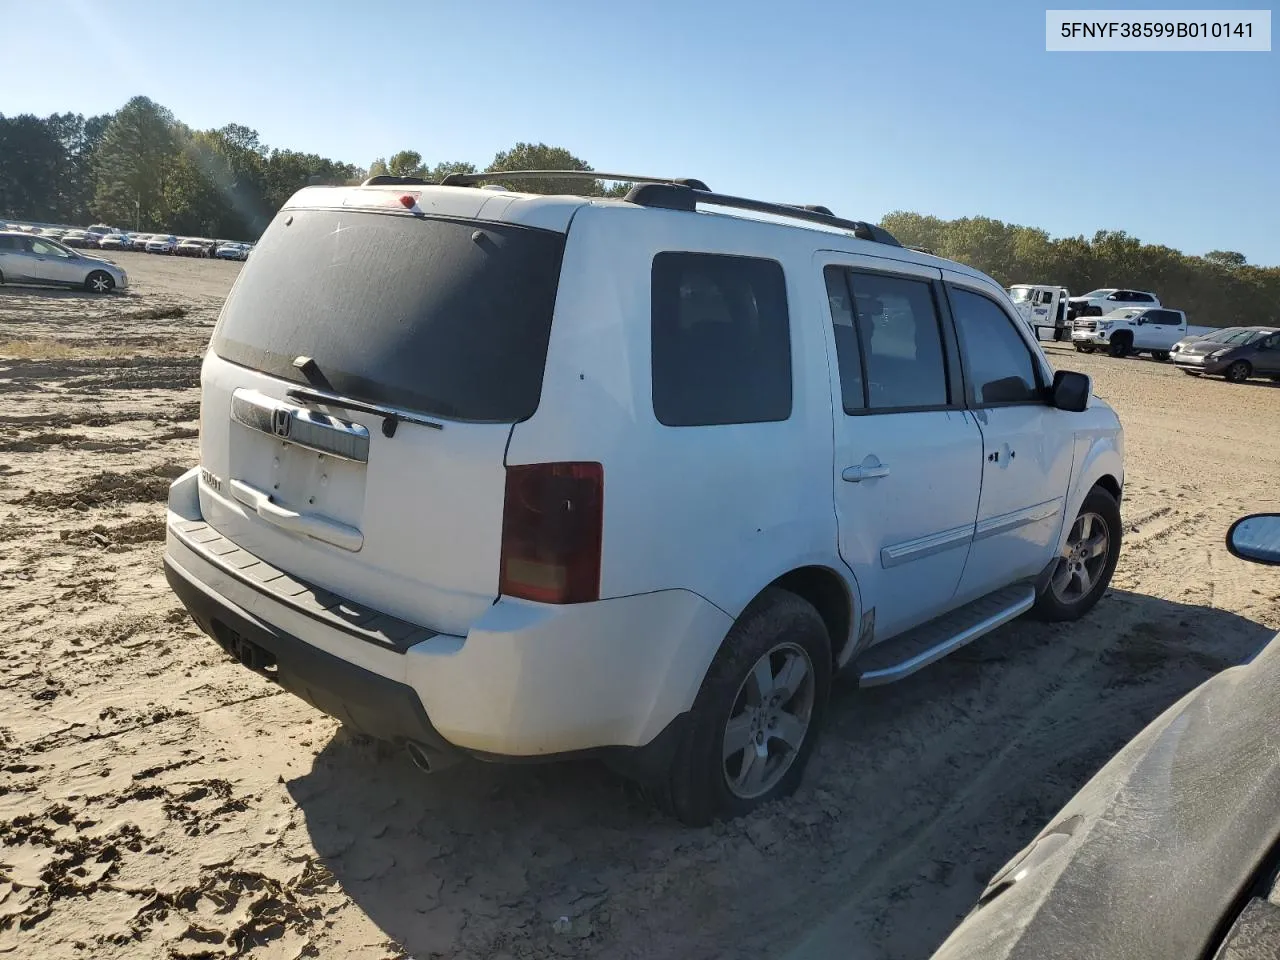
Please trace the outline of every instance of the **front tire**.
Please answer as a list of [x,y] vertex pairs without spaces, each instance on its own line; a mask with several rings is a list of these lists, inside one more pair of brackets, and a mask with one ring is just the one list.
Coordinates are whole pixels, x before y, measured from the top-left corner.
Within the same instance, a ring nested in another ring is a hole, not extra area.
[[1157,362],[1164,363],[1169,361],[1170,357],[1170,353],[1166,351],[1153,351],[1152,356]]
[[101,294],[108,294],[115,288],[115,282],[109,274],[101,270],[95,270],[89,274],[85,281],[84,285],[85,289],[92,293]]
[[1131,349],[1132,343],[1131,339],[1125,336],[1119,336],[1111,340],[1110,347],[1110,356],[1120,358],[1127,356]]
[[1118,560],[1122,537],[1122,525],[1118,501],[1112,494],[1100,486],[1095,486],[1086,497],[1071,527],[1054,571],[1045,585],[1032,612],[1037,618],[1053,622],[1070,621],[1082,617],[1098,602],[1109,584]]
[[1094,345],[1085,343],[1079,343],[1075,345],[1075,349],[1079,352],[1086,354],[1092,354],[1095,349]]
[[1252,367],[1247,361],[1239,360],[1232,363],[1225,371],[1224,376],[1227,381],[1234,383],[1242,383],[1248,380],[1252,374]]
[[824,716],[831,683],[831,643],[824,622],[811,603],[788,591],[771,588],[754,601],[735,622],[705,677],[668,770],[648,787],[659,806],[689,826],[705,826],[718,816],[728,819],[744,815],[761,805],[792,793],[800,781]]

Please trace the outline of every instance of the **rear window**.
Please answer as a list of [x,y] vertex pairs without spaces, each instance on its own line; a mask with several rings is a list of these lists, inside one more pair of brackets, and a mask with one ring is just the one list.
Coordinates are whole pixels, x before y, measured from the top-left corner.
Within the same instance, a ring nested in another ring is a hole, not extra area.
[[[513,422],[532,416],[539,400],[564,243],[563,234],[497,223],[351,211],[285,210],[267,229],[229,295],[213,338],[212,349],[223,359],[347,397],[462,420]],[[298,356],[314,358],[316,372],[308,382],[293,364]]]

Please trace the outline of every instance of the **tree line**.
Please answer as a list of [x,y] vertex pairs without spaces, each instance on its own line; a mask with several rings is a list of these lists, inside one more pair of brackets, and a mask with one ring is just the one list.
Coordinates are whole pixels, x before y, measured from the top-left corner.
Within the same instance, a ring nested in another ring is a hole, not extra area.
[[[451,173],[475,173],[479,168],[469,161],[427,160],[418,151],[406,150],[372,160],[367,169],[313,154],[266,146],[253,129],[234,123],[214,130],[192,130],[151,99],[136,96],[114,114],[88,117],[72,114],[0,116],[0,219],[79,224],[101,221],[132,229],[254,241],[289,195],[305,185],[358,183],[371,174],[414,176],[436,181]],[[883,217],[882,224],[903,242],[976,267],[1002,283],[1044,283],[1064,285],[1074,294],[1109,285],[1155,291],[1165,305],[1184,309],[1193,323],[1217,326],[1280,323],[1280,267],[1254,267],[1237,251],[1216,251],[1197,257],[1160,245],[1145,244],[1123,231],[1098,231],[1090,240],[1082,236],[1053,239],[1043,230],[976,216],[949,220],[899,210]],[[591,171],[591,166],[562,147],[521,142],[495,155],[485,172],[545,169]],[[617,196],[627,186],[582,179],[542,178],[518,180],[519,188],[533,192]]]
[[[192,130],[160,105],[142,96],[133,98],[114,114],[89,117],[68,113],[45,117],[0,115],[0,219],[87,225],[98,220],[126,229],[255,241],[280,206],[297,190],[311,184],[355,184],[375,174],[411,175],[436,180],[451,172],[474,173],[478,167],[467,161],[446,161],[425,165],[420,154],[409,150],[373,160],[368,169],[317,155],[266,146],[255,130],[236,123],[212,130]],[[497,154],[486,171],[545,169],[591,170],[590,166],[564,149],[540,144],[519,143]],[[595,180],[553,178],[519,182],[533,192],[605,194],[615,192]]]
[[1280,267],[1253,267],[1240,252],[1215,250],[1201,256],[1188,255],[1167,246],[1144,243],[1123,231],[1099,230],[1090,240],[1081,236],[1053,239],[1043,230],[976,216],[950,220],[902,211],[886,214],[881,223],[904,244],[922,247],[937,255],[977,267],[1005,286],[1017,283],[1062,285],[1076,296],[1100,287],[1134,288],[1155,293],[1164,305],[1186,311],[1189,323],[1209,326],[1280,325]]

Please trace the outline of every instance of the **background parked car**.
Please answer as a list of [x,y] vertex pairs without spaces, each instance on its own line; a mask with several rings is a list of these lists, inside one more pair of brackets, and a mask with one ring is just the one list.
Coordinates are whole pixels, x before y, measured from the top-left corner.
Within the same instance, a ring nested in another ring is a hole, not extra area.
[[241,261],[247,259],[247,252],[246,245],[239,243],[223,243],[216,248],[215,254],[216,258]]
[[[1280,817],[1280,768],[1275,747],[1280,715],[1280,639],[1275,638],[1246,664],[1222,671],[1168,709],[1128,743],[1063,808],[1045,829],[990,880],[975,908],[935,953],[933,960],[1064,960],[1084,957],[1153,960],[1212,957],[1216,960],[1274,960],[1280,953]],[[1228,532],[1228,549],[1238,558],[1265,564],[1280,564],[1280,514],[1243,517]]]
[[92,244],[86,231],[80,230],[72,230],[64,234],[60,241],[65,245],[71,247],[83,248],[91,246]]
[[174,255],[179,242],[177,237],[172,235],[155,235],[145,243],[145,252],[152,253]]
[[1138,307],[1151,307],[1161,305],[1158,297],[1148,292],[1115,288],[1100,288],[1069,300],[1068,309],[1068,319],[1083,316],[1100,316],[1118,309],[1131,306]]
[[98,243],[99,248],[106,250],[123,250],[130,249],[132,245],[130,238],[123,234],[110,234],[102,237]]
[[52,239],[18,232],[0,232],[0,283],[13,282],[59,285],[81,288],[97,293],[106,293],[127,287],[128,279],[125,271],[106,259],[84,255]]
[[1227,329],[1200,339],[1181,347],[1172,357],[1175,364],[1189,375],[1220,374],[1230,382],[1243,382],[1254,376],[1263,376],[1280,381],[1280,328],[1256,326]]
[[182,256],[197,257],[207,257],[211,255],[211,249],[213,241],[201,238],[189,238],[179,241],[175,253]]
[[101,238],[108,235],[121,233],[122,231],[115,227],[103,224],[94,224],[87,228],[87,233],[92,239],[95,246]]

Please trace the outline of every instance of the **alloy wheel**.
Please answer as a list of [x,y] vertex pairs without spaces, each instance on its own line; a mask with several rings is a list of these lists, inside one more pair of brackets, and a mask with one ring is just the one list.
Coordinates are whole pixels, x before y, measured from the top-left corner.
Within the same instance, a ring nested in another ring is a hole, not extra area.
[[784,642],[776,645],[758,659],[740,686],[724,730],[723,743],[723,772],[728,789],[739,798],[752,799],[765,794],[779,783],[793,764],[809,732],[815,699],[814,667],[807,652],[797,644]]
[[1099,514],[1087,511],[1078,516],[1070,531],[1057,568],[1049,583],[1058,601],[1067,604],[1078,602],[1090,593],[1106,566],[1110,543],[1110,535],[1105,522]]

